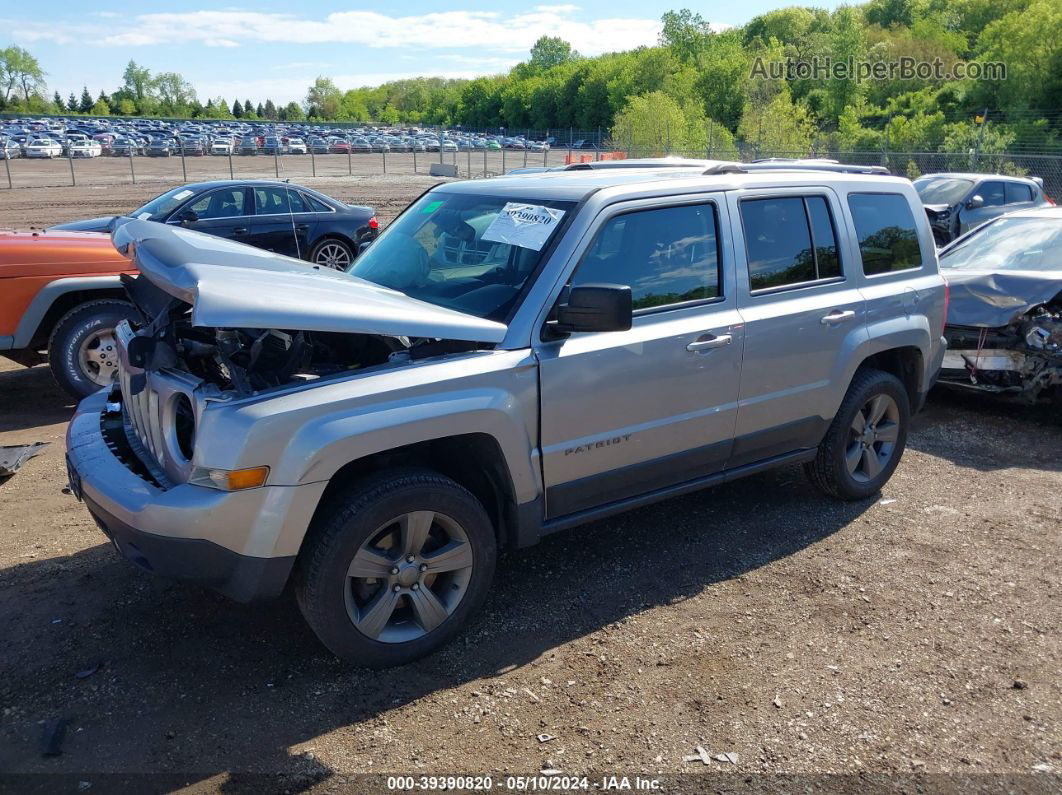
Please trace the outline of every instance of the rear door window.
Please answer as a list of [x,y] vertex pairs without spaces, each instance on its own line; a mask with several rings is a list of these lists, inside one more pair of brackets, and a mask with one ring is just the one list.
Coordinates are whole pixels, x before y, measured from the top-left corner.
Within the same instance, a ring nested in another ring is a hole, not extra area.
[[864,274],[873,275],[921,267],[922,260],[915,221],[906,198],[899,194],[882,193],[870,194],[849,193],[848,201],[857,234]]
[[827,201],[823,196],[787,196],[742,200],[740,206],[748,259],[750,290],[757,291],[797,285],[836,278],[842,275],[835,230]]
[[1006,204],[1029,202],[1033,201],[1033,195],[1031,187],[1027,185],[1019,183],[1011,183],[1007,182],[1005,188]]

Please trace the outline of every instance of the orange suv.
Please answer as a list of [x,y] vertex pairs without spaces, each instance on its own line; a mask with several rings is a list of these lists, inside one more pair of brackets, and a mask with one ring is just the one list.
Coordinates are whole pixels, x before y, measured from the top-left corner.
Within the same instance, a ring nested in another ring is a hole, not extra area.
[[119,280],[120,273],[136,273],[135,267],[113,247],[109,234],[60,231],[28,232],[0,231],[0,354],[29,367],[42,361],[46,350],[53,375],[60,386],[75,398],[87,395],[110,383],[116,366],[114,332],[117,323],[136,314]]

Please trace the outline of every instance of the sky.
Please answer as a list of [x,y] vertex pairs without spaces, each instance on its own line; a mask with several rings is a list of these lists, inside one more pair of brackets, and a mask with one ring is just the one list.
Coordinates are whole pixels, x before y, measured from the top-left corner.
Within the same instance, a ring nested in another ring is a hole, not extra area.
[[[742,24],[758,14],[790,4],[776,0],[665,2],[658,0],[581,0],[577,3],[459,0],[449,3],[409,0],[398,3],[346,4],[316,0],[264,0],[245,6],[186,1],[178,3],[55,0],[45,6],[11,2],[0,8],[0,47],[15,43],[36,56],[47,74],[48,92],[58,90],[63,98],[87,85],[93,95],[119,87],[124,67],[131,58],[154,72],[178,71],[194,85],[201,101],[220,96],[228,99],[285,102],[304,99],[308,85],[319,75],[331,77],[342,90],[414,76],[472,77],[503,72],[526,57],[531,44],[541,35],[560,35],[586,56],[656,43],[663,12],[688,5],[719,28]],[[836,0],[814,4],[834,8]]]

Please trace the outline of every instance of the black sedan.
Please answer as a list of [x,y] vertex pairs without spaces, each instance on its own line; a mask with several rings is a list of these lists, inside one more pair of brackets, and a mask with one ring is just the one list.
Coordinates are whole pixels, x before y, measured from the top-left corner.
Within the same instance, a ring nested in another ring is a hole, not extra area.
[[[347,205],[311,189],[282,182],[225,180],[190,184],[172,189],[125,215],[175,225],[230,239],[331,268],[345,269],[363,248],[377,236],[379,227],[373,207]],[[118,215],[60,224],[51,229],[109,232]]]

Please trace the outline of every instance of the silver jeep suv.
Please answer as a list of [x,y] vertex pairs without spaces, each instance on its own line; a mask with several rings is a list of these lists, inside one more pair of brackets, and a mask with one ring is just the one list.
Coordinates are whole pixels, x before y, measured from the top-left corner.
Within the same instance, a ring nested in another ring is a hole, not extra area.
[[700,167],[585,170],[442,184],[418,198],[344,274],[148,220],[129,222],[114,232],[116,246],[133,255],[142,274],[125,285],[142,318],[119,329],[119,382],[81,402],[67,435],[70,485],[123,556],[144,570],[210,585],[240,601],[275,597],[291,582],[305,618],[326,646],[343,659],[370,666],[400,665],[450,641],[483,602],[501,549],[531,545],[544,535],[647,503],[784,464],[802,463],[815,486],[843,500],[875,496],[900,462],[910,421],[941,366],[946,296],[927,219],[910,181],[885,176],[783,168]]

